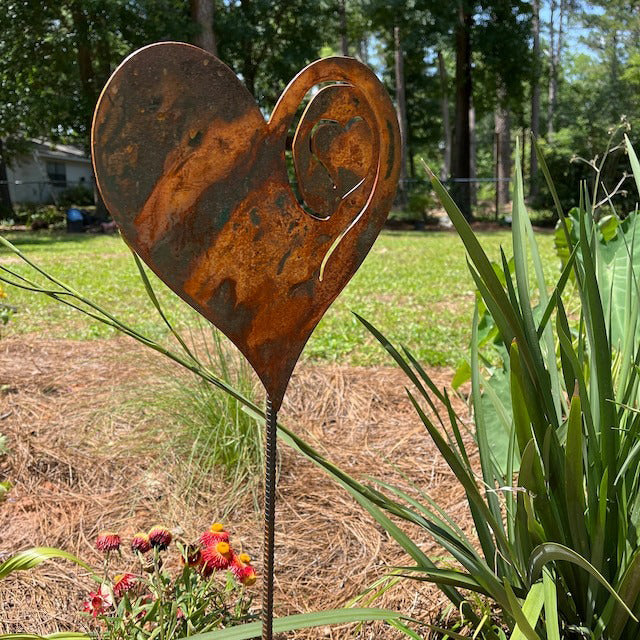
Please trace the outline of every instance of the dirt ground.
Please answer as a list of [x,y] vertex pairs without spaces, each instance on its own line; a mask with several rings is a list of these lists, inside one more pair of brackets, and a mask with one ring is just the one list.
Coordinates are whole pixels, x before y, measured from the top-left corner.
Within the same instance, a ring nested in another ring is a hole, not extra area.
[[[161,454],[163,421],[152,400],[164,391],[168,377],[189,376],[168,366],[162,358],[125,338],[90,342],[52,341],[25,336],[0,340],[0,432],[9,438],[10,454],[0,461],[0,479],[10,479],[15,485],[0,510],[0,560],[23,548],[42,545],[65,548],[99,566],[100,560],[92,544],[98,530],[116,529],[126,536],[162,521],[186,540],[193,539],[212,522],[224,517],[237,544],[254,557],[259,571],[262,551],[262,519],[248,493],[235,500],[224,480],[212,481],[209,493],[186,497],[177,492],[176,468]],[[282,422],[359,479],[371,474],[407,487],[405,476],[447,508],[466,529],[470,526],[463,494],[406,399],[404,374],[393,367],[364,368],[301,364],[293,378],[281,416]],[[343,606],[392,567],[411,563],[398,547],[349,496],[324,473],[284,445],[281,449],[276,540],[276,611],[278,615]],[[59,630],[86,629],[86,620],[77,614],[89,585],[86,576],[67,562],[53,561],[0,582],[0,632],[50,633]],[[377,600],[374,605],[397,609],[427,621],[445,610],[446,604],[434,587],[404,580]],[[286,636],[300,638],[336,638],[355,637],[347,628],[327,628]],[[436,560],[442,555],[424,531],[406,529]],[[369,625],[358,638],[395,638],[381,626]],[[443,387],[451,378],[450,370],[431,370],[436,382]],[[254,589],[259,604],[259,582]]]

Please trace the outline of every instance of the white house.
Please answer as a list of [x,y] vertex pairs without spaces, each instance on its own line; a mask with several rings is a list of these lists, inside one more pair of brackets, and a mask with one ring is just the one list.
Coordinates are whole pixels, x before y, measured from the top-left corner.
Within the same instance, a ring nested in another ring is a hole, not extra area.
[[93,189],[93,176],[91,163],[85,152],[75,146],[54,144],[43,140],[34,140],[30,142],[30,151],[8,166],[7,176],[12,203],[50,203],[55,202],[58,194],[65,189],[79,185],[86,185],[88,189]]

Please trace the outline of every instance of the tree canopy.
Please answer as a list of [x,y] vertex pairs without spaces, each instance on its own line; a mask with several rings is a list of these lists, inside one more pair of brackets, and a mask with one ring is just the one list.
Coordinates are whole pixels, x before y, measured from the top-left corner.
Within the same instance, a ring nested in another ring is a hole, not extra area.
[[[576,181],[589,175],[587,164],[571,162],[575,155],[589,160],[605,149],[610,129],[623,119],[632,132],[640,125],[640,109],[636,97],[640,87],[640,16],[630,0],[458,0],[449,3],[433,0],[322,0],[312,3],[299,0],[61,0],[56,3],[21,0],[0,0],[0,150],[3,161],[11,163],[30,138],[45,138],[87,146],[92,113],[101,88],[122,58],[141,46],[164,39],[204,43],[240,76],[265,113],[269,113],[285,85],[301,67],[322,55],[347,53],[374,67],[397,102],[399,118],[405,120],[406,176],[410,196],[425,177],[415,159],[421,157],[445,177],[466,185],[509,171],[516,136],[532,128],[539,132],[555,171],[562,176],[561,196],[567,205],[577,190]],[[489,188],[478,182],[476,188],[457,196],[470,213],[472,201],[490,198]],[[550,207],[549,193],[537,188],[531,191],[535,206]]]

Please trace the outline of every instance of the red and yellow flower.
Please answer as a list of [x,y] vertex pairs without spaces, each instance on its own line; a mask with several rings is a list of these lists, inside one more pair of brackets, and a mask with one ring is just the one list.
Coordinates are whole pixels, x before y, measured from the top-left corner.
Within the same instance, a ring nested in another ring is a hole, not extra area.
[[224,530],[224,526],[220,523],[213,523],[210,528],[201,535],[199,541],[205,547],[213,546],[219,542],[229,542],[229,533]]
[[254,568],[251,564],[251,559],[246,553],[242,553],[233,557],[233,560],[230,566],[232,572],[237,581],[246,586],[251,586],[256,582],[257,576]]
[[117,575],[114,579],[113,592],[115,597],[119,598],[125,593],[136,587],[139,581],[137,576],[131,573]]
[[226,569],[230,566],[233,559],[233,554],[228,542],[222,541],[218,541],[215,545],[211,545],[204,548],[201,553],[201,561],[205,574],[213,571]]
[[157,525],[150,529],[148,535],[151,546],[161,551],[167,549],[172,540],[172,534],[165,526]]

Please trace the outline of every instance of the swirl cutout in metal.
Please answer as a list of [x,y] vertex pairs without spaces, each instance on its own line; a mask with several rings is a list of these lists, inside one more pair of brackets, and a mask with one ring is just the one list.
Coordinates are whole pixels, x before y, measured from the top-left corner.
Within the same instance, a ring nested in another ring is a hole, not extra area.
[[[105,202],[130,246],[172,290],[220,329],[235,343],[257,372],[277,410],[299,355],[319,320],[359,267],[382,227],[393,201],[399,172],[399,133],[395,111],[382,84],[368,68],[351,58],[326,58],[310,64],[289,83],[267,123],[252,97],[228,66],[201,49],[182,43],[158,43],[139,50],[124,61],[109,80],[98,101],[92,131],[92,152],[97,183]],[[298,189],[305,203],[299,203],[289,182],[285,156],[287,136],[304,97],[314,87],[330,82],[313,96],[299,121],[292,148]]]

